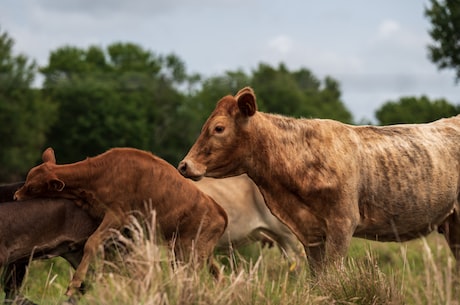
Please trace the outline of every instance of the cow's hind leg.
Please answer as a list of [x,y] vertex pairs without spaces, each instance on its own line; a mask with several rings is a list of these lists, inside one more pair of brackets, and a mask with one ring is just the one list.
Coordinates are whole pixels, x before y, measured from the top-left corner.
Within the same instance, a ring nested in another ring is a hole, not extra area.
[[67,290],[66,295],[71,297],[80,290],[82,283],[85,278],[88,271],[89,265],[96,255],[98,249],[103,243],[107,238],[110,234],[110,229],[112,228],[117,229],[121,228],[124,222],[123,221],[126,217],[121,213],[116,213],[113,211],[107,211],[101,223],[94,233],[89,237],[85,244],[84,249],[83,256],[81,261],[76,270]]
[[460,277],[460,211],[455,210],[448,218],[443,226],[442,231],[456,260],[456,272]]

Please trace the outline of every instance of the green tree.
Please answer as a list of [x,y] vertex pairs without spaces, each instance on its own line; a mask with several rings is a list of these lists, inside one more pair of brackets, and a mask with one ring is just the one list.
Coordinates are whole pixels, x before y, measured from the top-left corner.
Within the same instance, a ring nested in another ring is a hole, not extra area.
[[182,104],[178,112],[178,119],[176,123],[176,130],[181,132],[175,138],[180,140],[183,146],[182,158],[199,135],[202,126],[205,121],[216,105],[216,102],[226,95],[233,94],[241,88],[248,85],[248,77],[243,71],[227,71],[221,76],[215,76],[203,79],[198,75],[188,76],[187,83],[193,87],[187,88],[187,95]]
[[0,32],[0,119],[1,123],[0,134],[0,181],[5,182],[23,179],[25,174],[40,158],[42,145],[45,141],[45,135],[53,120],[56,108],[48,99],[43,98],[39,90],[31,88],[33,83],[37,68],[35,62],[31,61],[24,55],[13,55],[14,40],[5,32]]
[[135,147],[151,151],[173,163],[177,162],[184,148],[179,133],[175,126],[184,96],[175,88],[187,79],[184,63],[174,54],[159,56],[132,43],[114,43],[105,50],[98,47],[90,47],[86,50],[73,47],[63,47],[51,53],[48,66],[40,69],[45,76],[44,90],[48,96],[59,104],[59,117],[48,137],[49,145],[55,147],[60,162],[74,162],[88,156],[96,155],[112,147],[121,146]]
[[460,1],[456,0],[430,0],[431,7],[425,9],[425,14],[432,24],[432,28],[430,29],[429,33],[434,41],[434,43],[428,46],[429,57],[431,61],[437,65],[439,69],[454,69],[456,76],[456,81],[460,81]]
[[412,97],[403,97],[396,101],[388,101],[379,109],[375,113],[380,125],[385,125],[405,123],[426,123],[445,117],[450,117],[460,113],[460,106],[454,106],[444,99],[429,100],[426,96],[421,96],[420,98]]
[[326,77],[323,82],[314,76],[312,72],[304,68],[292,72],[288,70],[284,64],[280,64],[277,69],[265,64],[260,64],[257,70],[253,72],[252,84],[262,105],[261,109],[265,111],[298,117],[315,118],[326,118],[335,119],[347,123],[351,123],[353,119],[351,114],[340,99],[341,95],[339,83],[331,77]]
[[200,131],[202,125],[214,108],[218,100],[227,95],[234,95],[240,89],[246,86],[252,86],[257,94],[259,110],[299,117],[317,117],[337,119],[346,122],[352,122],[352,116],[340,99],[340,90],[338,82],[327,76],[323,83],[319,80],[307,69],[302,69],[292,72],[287,69],[285,65],[280,64],[278,68],[274,68],[266,64],[261,64],[249,75],[240,70],[228,71],[223,74],[205,79],[200,82],[200,89],[190,92],[182,108],[183,113],[188,117],[185,121],[189,122],[187,129],[187,138],[183,138],[189,147],[194,142]]
[[252,85],[254,88],[258,100],[260,110],[275,113],[299,117],[302,116],[309,116],[306,110],[306,101],[304,93],[298,84],[293,74],[288,70],[284,64],[280,64],[278,69],[266,64],[259,64],[258,69],[253,72]]

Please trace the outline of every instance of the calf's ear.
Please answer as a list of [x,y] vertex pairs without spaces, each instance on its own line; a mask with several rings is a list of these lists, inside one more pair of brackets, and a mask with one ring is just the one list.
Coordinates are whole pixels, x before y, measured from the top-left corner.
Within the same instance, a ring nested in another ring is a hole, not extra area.
[[55,160],[54,150],[50,147],[43,152],[42,157],[43,162],[50,162],[54,164],[56,164],[56,158]]
[[63,190],[65,186],[65,184],[62,180],[55,178],[48,182],[49,189],[53,191],[57,191],[59,192]]
[[249,87],[245,87],[239,91],[235,97],[237,101],[240,112],[244,115],[249,117],[250,116],[254,115],[254,114],[257,110],[256,98],[253,89]]

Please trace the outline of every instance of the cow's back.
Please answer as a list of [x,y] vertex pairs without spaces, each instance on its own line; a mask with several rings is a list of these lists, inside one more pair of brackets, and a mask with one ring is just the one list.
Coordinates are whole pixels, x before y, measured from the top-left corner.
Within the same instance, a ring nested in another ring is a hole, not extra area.
[[[46,255],[46,257],[52,257],[60,255],[78,247],[82,247],[87,238],[93,233],[99,224],[98,222],[88,216],[87,212],[75,205],[72,201],[59,198],[40,198],[21,201],[5,202],[0,204],[0,219],[2,219],[0,226],[2,234],[8,236],[8,240],[2,239],[0,243],[7,243],[7,258],[8,262],[29,258],[32,252],[37,256]],[[30,230],[25,230],[26,226]]]

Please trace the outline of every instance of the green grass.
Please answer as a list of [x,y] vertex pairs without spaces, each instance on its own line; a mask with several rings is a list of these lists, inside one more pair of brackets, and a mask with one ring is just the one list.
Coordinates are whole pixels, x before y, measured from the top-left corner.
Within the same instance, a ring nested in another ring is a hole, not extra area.
[[[453,273],[455,262],[442,236],[433,234],[427,238],[404,243],[377,243],[354,238],[349,253],[349,257],[341,267],[331,268],[319,280],[312,280],[306,263],[300,265],[295,272],[288,272],[289,265],[276,248],[261,249],[256,246],[248,247],[241,251],[244,255],[237,254],[231,259],[222,254],[215,255],[222,269],[222,278],[218,282],[203,268],[195,268],[189,264],[175,265],[168,250],[143,237],[143,232],[136,232],[133,241],[128,242],[129,254],[115,263],[99,260],[97,271],[92,277],[92,287],[81,300],[79,304],[137,304],[162,304],[166,305],[177,304],[239,304],[243,305],[300,304],[441,304],[457,305],[460,299],[459,285],[454,279]],[[46,261],[36,261],[31,264],[22,293],[39,304],[58,304],[66,299],[63,295],[73,272],[70,266],[60,258]]]

